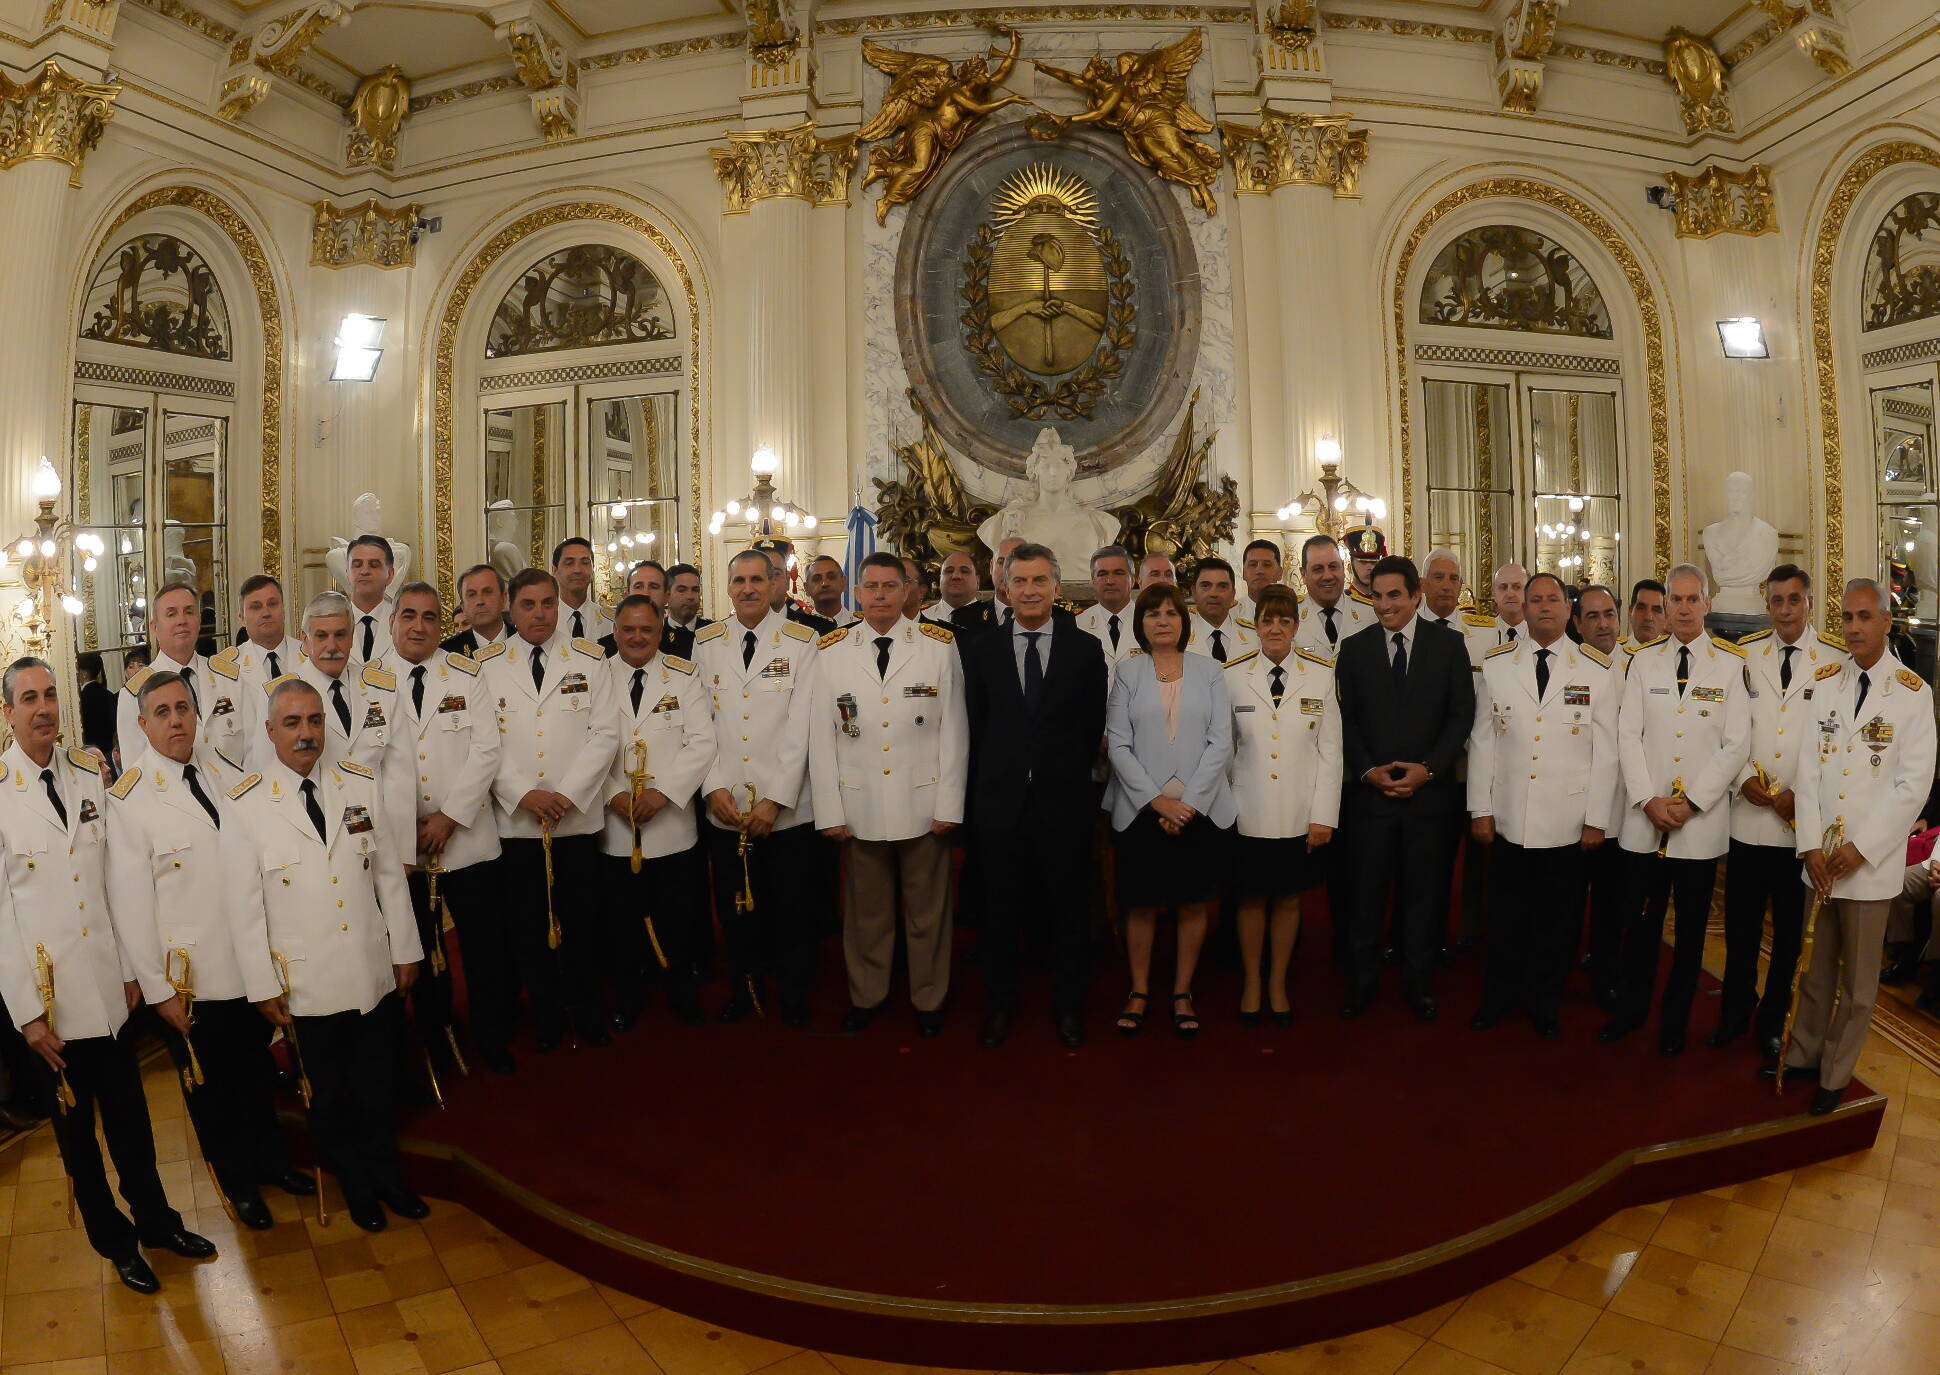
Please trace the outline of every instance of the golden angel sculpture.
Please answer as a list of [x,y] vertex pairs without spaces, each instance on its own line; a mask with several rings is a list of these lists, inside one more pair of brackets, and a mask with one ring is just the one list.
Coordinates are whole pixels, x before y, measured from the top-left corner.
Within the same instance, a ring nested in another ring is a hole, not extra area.
[[1059,124],[1092,124],[1122,133],[1132,157],[1165,178],[1187,186],[1196,205],[1208,215],[1217,213],[1210,187],[1219,174],[1219,150],[1189,136],[1212,131],[1213,125],[1187,104],[1187,78],[1202,53],[1203,34],[1196,29],[1173,44],[1147,52],[1119,54],[1114,64],[1101,55],[1093,57],[1079,74],[1035,61],[1036,68],[1087,93],[1088,109]]
[[998,61],[993,70],[984,55],[954,65],[943,57],[897,50],[864,39],[861,47],[866,61],[893,78],[879,110],[857,136],[860,142],[875,142],[863,188],[879,180],[884,183],[875,212],[881,225],[892,207],[912,201],[935,176],[947,158],[990,113],[1023,99],[1014,93],[992,101],[990,94],[1008,78],[1018,56],[1020,39],[1015,29],[1001,25],[995,31],[1010,38],[1009,51],[991,50],[987,57]]

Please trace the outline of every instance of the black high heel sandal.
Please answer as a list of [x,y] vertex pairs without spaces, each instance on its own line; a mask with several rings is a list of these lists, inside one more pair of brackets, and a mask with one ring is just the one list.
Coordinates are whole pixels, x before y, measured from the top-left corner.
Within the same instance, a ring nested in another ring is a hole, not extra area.
[[[1138,1012],[1122,1011],[1116,1020],[1115,1027],[1121,1037],[1129,1038],[1138,1035],[1142,1029],[1146,1014],[1146,1009],[1142,1007]],[[1134,991],[1128,994],[1128,1001],[1136,999],[1145,1004],[1149,1004],[1149,993]]]
[[1182,1000],[1190,1001],[1193,995],[1188,992],[1172,994],[1173,1009],[1172,1014],[1175,1033],[1181,1040],[1190,1040],[1198,1034],[1201,1024],[1195,1013],[1190,1012],[1181,1014],[1177,1006]]

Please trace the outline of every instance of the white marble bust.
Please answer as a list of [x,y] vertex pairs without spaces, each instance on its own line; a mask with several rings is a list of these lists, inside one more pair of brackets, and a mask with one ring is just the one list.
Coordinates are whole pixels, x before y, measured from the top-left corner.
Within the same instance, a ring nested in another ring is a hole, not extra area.
[[375,493],[365,491],[353,501],[350,536],[332,536],[332,546],[325,554],[326,567],[340,588],[348,589],[347,568],[347,550],[351,540],[365,534],[374,534],[385,538],[393,551],[394,575],[387,589],[387,595],[395,595],[396,590],[411,579],[412,553],[409,545],[384,532],[381,501]]
[[1056,554],[1063,578],[1082,578],[1094,551],[1118,538],[1118,520],[1088,507],[1076,499],[1071,489],[1077,468],[1074,450],[1062,442],[1056,428],[1041,429],[1027,459],[1025,470],[1035,489],[1026,497],[1015,498],[979,526],[977,534],[986,547],[994,551],[1003,540],[1014,536],[1049,548]]
[[518,543],[520,518],[508,499],[492,503],[487,512],[487,527],[490,561],[508,584],[529,562]]
[[1778,561],[1779,537],[1776,528],[1751,512],[1753,480],[1749,474],[1738,470],[1725,478],[1727,517],[1704,528],[1701,540],[1717,589],[1711,605],[1714,612],[1759,615],[1765,611],[1761,595],[1761,583]]

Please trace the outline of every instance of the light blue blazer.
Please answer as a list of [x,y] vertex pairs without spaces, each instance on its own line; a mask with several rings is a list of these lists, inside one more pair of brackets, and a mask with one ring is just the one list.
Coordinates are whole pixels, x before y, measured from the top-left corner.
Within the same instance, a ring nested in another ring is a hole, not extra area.
[[1176,743],[1168,741],[1163,702],[1151,659],[1141,653],[1127,658],[1119,665],[1108,699],[1106,731],[1112,774],[1106,797],[1115,830],[1125,830],[1173,776],[1186,784],[1182,800],[1221,827],[1231,827],[1238,814],[1227,774],[1234,750],[1230,700],[1222,665],[1206,655],[1185,654]]

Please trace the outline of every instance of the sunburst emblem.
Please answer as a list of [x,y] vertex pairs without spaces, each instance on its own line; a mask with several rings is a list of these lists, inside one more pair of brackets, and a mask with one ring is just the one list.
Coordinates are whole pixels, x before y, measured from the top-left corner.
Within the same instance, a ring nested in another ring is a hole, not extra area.
[[1047,212],[1065,217],[1089,229],[1097,225],[1097,196],[1089,184],[1077,175],[1040,162],[1018,170],[1005,179],[992,195],[990,202],[995,226],[1000,232],[1027,214]]

